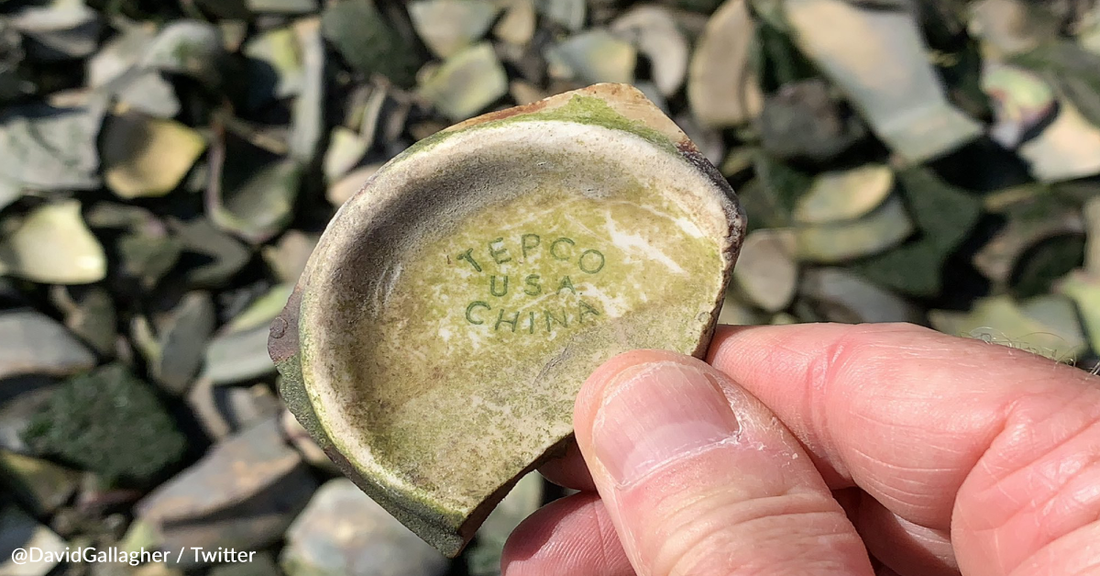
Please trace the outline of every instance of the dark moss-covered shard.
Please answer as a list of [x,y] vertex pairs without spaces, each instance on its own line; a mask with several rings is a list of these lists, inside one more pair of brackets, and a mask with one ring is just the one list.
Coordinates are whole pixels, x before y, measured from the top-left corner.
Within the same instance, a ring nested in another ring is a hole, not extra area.
[[376,172],[364,190],[345,203],[320,240],[284,312],[272,325],[269,351],[283,375],[281,391],[294,414],[345,474],[413,531],[448,555],[458,554],[515,481],[570,438],[573,400],[586,375],[611,356],[635,348],[660,348],[701,356],[706,348],[743,234],[744,218],[727,183],[674,124],[636,90],[625,85],[603,84],[463,122],[417,144]]
[[71,379],[54,394],[44,408],[32,418],[23,434],[24,439],[34,451],[96,473],[109,483],[142,484],[154,479],[182,457],[185,447],[185,438],[148,384],[139,380],[124,366],[116,364]]

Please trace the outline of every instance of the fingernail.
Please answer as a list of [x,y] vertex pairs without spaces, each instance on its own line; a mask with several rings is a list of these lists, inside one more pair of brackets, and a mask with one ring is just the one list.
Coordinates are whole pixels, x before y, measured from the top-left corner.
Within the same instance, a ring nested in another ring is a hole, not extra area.
[[680,458],[734,437],[739,433],[740,426],[723,393],[703,371],[679,363],[667,362],[646,365],[625,375],[625,380],[617,385],[612,384],[594,420],[592,435],[595,455],[614,480],[621,485],[632,484],[664,466]]

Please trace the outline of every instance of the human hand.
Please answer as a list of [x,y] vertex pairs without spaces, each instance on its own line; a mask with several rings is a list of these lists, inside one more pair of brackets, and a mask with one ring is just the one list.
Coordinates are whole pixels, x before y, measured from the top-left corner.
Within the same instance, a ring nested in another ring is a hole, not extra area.
[[583,491],[541,508],[516,529],[503,552],[505,576],[640,576],[847,575],[898,574],[902,576],[1071,575],[1100,574],[1100,378],[1028,353],[978,341],[950,337],[910,325],[821,325],[721,328],[711,347],[709,363],[667,352],[635,351],[614,358],[589,377],[577,400],[574,420],[578,449],[541,469],[551,480]]

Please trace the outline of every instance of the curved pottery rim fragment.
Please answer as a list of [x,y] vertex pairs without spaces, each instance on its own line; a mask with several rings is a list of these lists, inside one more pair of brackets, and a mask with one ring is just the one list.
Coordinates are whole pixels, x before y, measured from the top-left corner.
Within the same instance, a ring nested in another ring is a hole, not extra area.
[[413,531],[450,557],[459,554],[488,514],[518,479],[571,441],[572,400],[588,372],[615,354],[638,347],[663,348],[700,356],[706,352],[744,231],[745,218],[729,185],[673,122],[633,87],[616,84],[601,84],[464,121],[412,146],[378,171],[363,189],[342,206],[323,235],[282,314],[272,323],[269,351],[282,376],[280,392],[292,412],[345,475]]

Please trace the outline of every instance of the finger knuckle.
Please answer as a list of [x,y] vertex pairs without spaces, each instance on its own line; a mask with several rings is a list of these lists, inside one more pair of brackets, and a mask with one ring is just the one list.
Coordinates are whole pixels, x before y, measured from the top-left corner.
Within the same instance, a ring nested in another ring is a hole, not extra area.
[[[700,501],[682,511],[661,530],[651,566],[655,576],[733,576],[788,573],[775,568],[785,566],[804,568],[833,562],[837,543],[860,546],[855,532],[836,503],[816,493],[794,493],[743,501]],[[789,573],[814,574],[829,572],[795,570]]]

